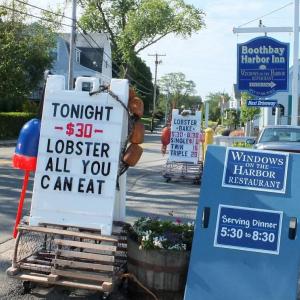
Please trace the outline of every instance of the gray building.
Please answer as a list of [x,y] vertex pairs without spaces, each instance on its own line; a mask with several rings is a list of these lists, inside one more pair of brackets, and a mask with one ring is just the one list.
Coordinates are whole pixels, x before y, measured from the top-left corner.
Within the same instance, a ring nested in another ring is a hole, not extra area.
[[[99,78],[101,84],[109,83],[112,77],[112,73],[111,50],[110,41],[107,35],[103,33],[91,33],[86,35],[82,34],[76,34],[76,46],[73,67],[74,79],[80,76],[93,77]],[[68,66],[70,47],[69,42],[70,38],[70,34],[64,33],[57,37],[57,45],[53,52],[55,56],[55,60],[51,72],[58,75],[64,75],[67,83],[68,71]]]
[[[76,44],[73,66],[73,72],[74,82],[77,77],[94,77],[99,78],[100,84],[109,84],[112,77],[111,44],[108,35],[104,33],[100,33],[78,34],[76,35]],[[52,50],[54,58],[53,66],[50,71],[52,74],[65,76],[67,89],[68,77],[68,69],[70,50],[70,46],[69,42],[70,38],[70,34],[66,33],[63,33],[57,36],[56,47]],[[33,100],[40,100],[41,98],[43,88],[40,87],[33,91],[30,98]],[[90,84],[88,83],[82,87],[87,90],[90,90]]]

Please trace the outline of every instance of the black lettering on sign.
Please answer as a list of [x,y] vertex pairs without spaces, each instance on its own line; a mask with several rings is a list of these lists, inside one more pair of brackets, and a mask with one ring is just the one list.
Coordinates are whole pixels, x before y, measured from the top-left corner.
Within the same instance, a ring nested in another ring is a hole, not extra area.
[[45,171],[53,171],[53,164],[52,157],[49,157],[48,161],[46,165]]
[[59,175],[56,179],[53,190],[66,191],[72,191],[73,181],[73,177],[63,177],[63,180]]
[[[52,102],[53,110],[53,117],[57,117],[73,119],[82,119],[84,118],[90,120],[92,120],[90,119],[102,121],[104,118],[107,122],[108,121],[110,120],[111,112],[114,108],[112,106],[108,106],[88,105],[87,106],[78,104],[63,104],[54,102],[53,104]],[[105,115],[104,113],[104,109],[106,113]]]
[[93,179],[89,179],[88,182],[85,178],[81,178],[79,179],[78,188],[78,192],[83,193],[95,193],[95,186],[96,188],[96,193],[101,194],[102,192],[102,184],[106,182],[103,180],[96,180],[96,183]]
[[51,157],[50,156],[46,165],[45,171],[49,171],[62,172],[70,173],[70,171],[68,168],[68,162],[67,158],[64,158],[63,160],[59,158],[55,158],[55,160],[53,163],[53,158]]
[[83,174],[88,174],[97,175],[101,173],[102,176],[107,176],[110,174],[111,162],[103,162],[95,161],[91,162],[90,160],[82,160],[83,166]]
[[49,183],[48,182],[50,181],[50,177],[47,175],[43,175],[41,179],[41,186],[43,189],[47,189],[49,187]]

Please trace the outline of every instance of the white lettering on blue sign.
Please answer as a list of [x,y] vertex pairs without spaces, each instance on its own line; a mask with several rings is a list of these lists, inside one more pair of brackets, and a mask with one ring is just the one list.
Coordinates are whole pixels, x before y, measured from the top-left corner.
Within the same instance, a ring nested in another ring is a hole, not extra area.
[[281,42],[275,39],[268,37],[258,37],[244,43],[238,44],[237,55],[238,60],[237,67],[237,79],[238,89],[241,91],[247,91],[255,96],[262,97],[267,97],[274,94],[278,91],[288,91],[288,78],[289,74],[288,70],[289,62],[289,44]]
[[223,175],[222,186],[225,187],[254,190],[261,191],[279,193],[285,193],[286,189],[286,182],[288,166],[288,159],[289,155],[288,153],[284,153],[272,151],[267,151],[247,149],[233,148],[227,147]]
[[274,107],[276,106],[278,101],[276,100],[264,100],[250,99],[252,100],[247,100],[246,105],[249,107]]
[[279,254],[282,220],[283,211],[276,211],[250,208],[244,207],[223,205],[219,205],[214,242],[214,246],[217,247],[248,251],[272,254]]

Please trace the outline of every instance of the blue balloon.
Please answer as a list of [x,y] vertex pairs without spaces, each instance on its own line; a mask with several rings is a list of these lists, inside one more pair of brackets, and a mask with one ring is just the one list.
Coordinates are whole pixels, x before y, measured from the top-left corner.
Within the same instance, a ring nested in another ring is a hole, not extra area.
[[29,157],[37,157],[39,141],[40,133],[41,121],[38,119],[33,119],[29,121],[22,127],[22,128],[20,132],[15,151],[16,154]]

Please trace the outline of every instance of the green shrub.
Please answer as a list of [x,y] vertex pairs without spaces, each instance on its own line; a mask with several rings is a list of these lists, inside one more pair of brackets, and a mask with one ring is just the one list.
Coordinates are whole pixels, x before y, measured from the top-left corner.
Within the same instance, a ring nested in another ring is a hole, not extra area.
[[[142,116],[141,121],[144,125],[146,130],[150,130],[151,126],[151,123],[152,117],[143,117]],[[155,118],[154,121],[154,125],[155,127],[158,123],[159,121],[160,120]]]
[[234,142],[232,146],[233,147],[249,148],[251,148],[254,146],[245,142]]
[[29,100],[25,100],[22,105],[22,110],[23,112],[32,113],[37,113],[39,108],[39,104],[37,102]]
[[0,139],[4,139],[17,138],[22,127],[25,123],[31,119],[36,117],[36,114],[30,113],[12,112],[10,113],[0,113]]

